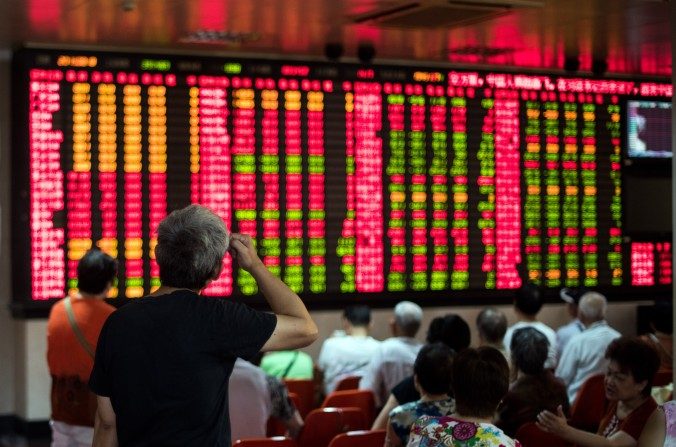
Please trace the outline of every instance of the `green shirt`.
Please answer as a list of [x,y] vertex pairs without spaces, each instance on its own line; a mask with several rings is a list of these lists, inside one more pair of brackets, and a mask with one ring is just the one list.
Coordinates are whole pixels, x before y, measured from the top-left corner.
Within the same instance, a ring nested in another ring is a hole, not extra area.
[[260,367],[268,374],[279,378],[300,379],[313,379],[313,363],[312,359],[308,354],[298,351],[280,351],[267,353],[262,359]]

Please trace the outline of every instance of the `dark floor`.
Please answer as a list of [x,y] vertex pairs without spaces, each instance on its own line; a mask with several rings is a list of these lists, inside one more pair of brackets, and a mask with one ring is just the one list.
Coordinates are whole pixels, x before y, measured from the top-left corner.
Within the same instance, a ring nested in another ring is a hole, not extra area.
[[16,435],[0,435],[0,447],[49,447],[50,445],[51,439],[27,439],[24,437]]

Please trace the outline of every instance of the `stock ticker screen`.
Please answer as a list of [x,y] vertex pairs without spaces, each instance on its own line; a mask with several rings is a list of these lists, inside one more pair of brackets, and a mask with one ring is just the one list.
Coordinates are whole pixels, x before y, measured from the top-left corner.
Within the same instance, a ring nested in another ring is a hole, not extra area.
[[[13,235],[14,291],[30,302],[60,298],[77,287],[76,262],[94,245],[119,260],[119,277],[110,297],[139,298],[161,285],[154,253],[158,223],[171,211],[197,202],[219,214],[231,230],[252,235],[264,264],[303,297],[374,296],[399,292],[408,297],[433,292],[446,293],[451,304],[454,291],[495,291],[515,289],[527,280],[549,288],[671,285],[671,239],[630,242],[623,235],[622,173],[624,153],[623,122],[628,98],[652,100],[672,97],[672,86],[668,83],[417,67],[29,49],[14,54],[13,181],[15,196]],[[220,297],[257,294],[256,282],[226,256],[221,277],[203,292]]]

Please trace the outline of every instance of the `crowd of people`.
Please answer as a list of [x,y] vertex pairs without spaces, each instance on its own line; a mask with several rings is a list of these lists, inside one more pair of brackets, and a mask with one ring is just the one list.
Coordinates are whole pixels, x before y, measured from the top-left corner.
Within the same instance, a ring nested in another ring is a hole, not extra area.
[[[540,288],[527,283],[515,292],[513,303],[517,320],[511,327],[504,312],[491,306],[480,311],[474,324],[479,338],[472,344],[470,326],[461,316],[451,313],[433,319],[427,328],[424,345],[416,338],[423,324],[423,309],[410,300],[396,304],[390,323],[391,337],[380,342],[371,336],[371,310],[363,304],[344,308],[340,329],[323,342],[316,366],[308,355],[297,350],[316,340],[319,331],[301,299],[263,265],[249,236],[229,233],[221,219],[206,208],[194,205],[171,213],[160,225],[155,253],[163,285],[150,295],[115,310],[103,301],[115,280],[117,265],[113,258],[95,249],[88,252],[78,265],[78,293],[53,305],[48,324],[48,362],[52,379],[52,418],[53,446],[177,445],[226,446],[236,439],[265,436],[268,418],[280,419],[291,437],[299,435],[305,424],[281,379],[322,377],[321,391],[328,396],[345,377],[359,377],[359,388],[372,391],[379,412],[371,428],[386,430],[385,446],[518,446],[517,434],[522,425],[535,423],[539,429],[579,446],[655,447],[676,445],[676,404],[653,399],[653,379],[658,370],[669,373],[672,366],[672,323],[670,306],[661,302],[652,314],[652,332],[642,337],[624,337],[606,322],[607,299],[600,293],[582,288],[560,290],[572,320],[556,331],[537,319],[544,302]],[[261,312],[231,301],[203,298],[199,292],[220,275],[226,253],[255,279],[272,312]],[[570,410],[587,378],[599,374],[605,374],[605,397],[609,403],[595,434],[570,425]]]

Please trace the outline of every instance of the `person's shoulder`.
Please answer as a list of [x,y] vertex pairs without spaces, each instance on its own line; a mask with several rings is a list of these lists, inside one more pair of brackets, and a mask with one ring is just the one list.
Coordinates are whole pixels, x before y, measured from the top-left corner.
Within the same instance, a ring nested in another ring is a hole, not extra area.
[[556,336],[556,332],[548,325],[542,322],[538,321],[533,326],[537,329],[544,333],[547,336],[551,337],[555,337]]

